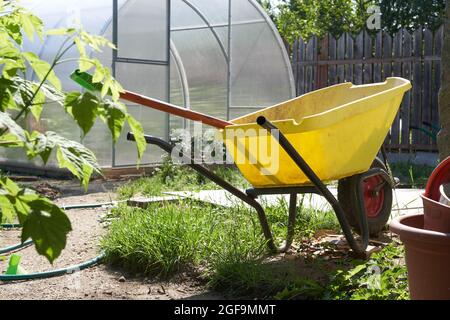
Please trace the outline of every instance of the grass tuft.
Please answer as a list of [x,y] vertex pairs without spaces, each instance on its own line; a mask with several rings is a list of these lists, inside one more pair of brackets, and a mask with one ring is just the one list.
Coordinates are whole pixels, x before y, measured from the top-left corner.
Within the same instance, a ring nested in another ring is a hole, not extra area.
[[205,204],[200,204],[187,201],[181,205],[169,204],[163,206],[153,205],[145,210],[122,205],[112,212],[118,219],[112,222],[108,233],[102,243],[108,261],[113,264],[121,266],[132,272],[158,275],[168,277],[188,267],[197,267],[202,263],[221,258],[222,254],[231,252],[240,257],[248,259],[260,258],[264,250],[264,241],[259,230],[255,226],[254,218],[244,211],[237,214],[235,209],[224,210]]
[[[286,275],[286,271],[280,272],[283,276],[275,277],[276,272],[271,265],[262,262],[269,256],[256,213],[247,207],[237,206],[231,208],[215,207],[211,205],[189,201],[178,204],[152,205],[146,209],[133,208],[123,205],[113,210],[112,215],[115,219],[110,226],[109,231],[102,242],[107,261],[114,265],[120,266],[131,272],[149,274],[169,278],[180,271],[195,268],[202,270],[211,287],[232,295],[266,297],[276,294],[287,286],[305,291],[305,296],[311,290],[317,294],[318,287],[307,283],[295,276],[294,270]],[[318,228],[336,226],[338,221],[332,222],[330,217],[311,210],[303,210],[299,215],[298,223],[296,229],[303,232],[298,235],[302,240],[305,235],[318,231]],[[278,205],[268,207],[267,213],[273,227],[274,236],[279,244],[285,238],[287,218],[287,204],[282,200]],[[309,223],[308,227],[303,225],[305,221]]]

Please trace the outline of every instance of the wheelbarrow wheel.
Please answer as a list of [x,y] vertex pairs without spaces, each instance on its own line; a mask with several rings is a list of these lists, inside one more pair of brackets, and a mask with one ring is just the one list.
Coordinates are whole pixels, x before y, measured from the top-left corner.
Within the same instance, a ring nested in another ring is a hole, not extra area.
[[[378,175],[364,180],[364,202],[368,221],[369,233],[371,237],[377,237],[385,227],[391,214],[393,195],[391,185],[380,175]],[[338,199],[343,209],[349,223],[356,233],[361,234],[359,223],[358,204],[357,194],[359,186],[359,178],[357,175],[340,180],[338,186]],[[370,168],[379,168],[388,172],[383,162],[377,157]]]

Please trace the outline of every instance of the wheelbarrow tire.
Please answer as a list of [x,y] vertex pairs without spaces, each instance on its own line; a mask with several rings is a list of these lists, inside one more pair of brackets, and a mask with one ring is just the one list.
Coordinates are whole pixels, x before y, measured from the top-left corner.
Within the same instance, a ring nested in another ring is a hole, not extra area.
[[[338,186],[338,199],[343,209],[348,222],[355,232],[359,234],[361,233],[359,222],[357,191],[359,187],[359,178],[357,175],[340,180]],[[389,219],[391,212],[393,195],[391,185],[386,181],[380,191],[382,194],[382,199],[377,199],[378,203],[375,203],[375,209],[372,202],[371,210],[376,212],[371,212],[367,214],[367,218],[370,237],[378,237],[385,227]],[[380,168],[388,172],[383,162],[377,157],[370,168]],[[381,181],[381,176],[377,177]],[[367,209],[367,203],[365,203],[366,207]]]

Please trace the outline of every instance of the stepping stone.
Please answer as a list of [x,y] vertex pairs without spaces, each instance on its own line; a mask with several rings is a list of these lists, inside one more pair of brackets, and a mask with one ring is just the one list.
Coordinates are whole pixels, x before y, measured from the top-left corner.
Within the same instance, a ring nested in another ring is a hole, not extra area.
[[146,209],[149,205],[154,203],[169,202],[177,202],[181,200],[182,199],[178,196],[162,196],[148,197],[138,196],[140,197],[135,197],[128,200],[127,203],[128,206],[138,207],[144,209]]

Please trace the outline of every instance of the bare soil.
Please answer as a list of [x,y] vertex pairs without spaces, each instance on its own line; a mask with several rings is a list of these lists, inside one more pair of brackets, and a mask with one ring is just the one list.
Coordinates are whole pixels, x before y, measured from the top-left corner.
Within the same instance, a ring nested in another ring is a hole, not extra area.
[[[29,281],[13,282],[0,282],[0,299],[12,300],[17,299],[218,299],[223,297],[216,293],[208,291],[203,284],[195,279],[191,279],[186,276],[181,276],[170,282],[141,277],[131,277],[121,270],[114,269],[104,264],[100,264],[91,268],[63,276]],[[108,208],[97,208],[95,209],[76,209],[67,211],[73,230],[69,235],[66,247],[59,258],[51,265],[47,260],[36,253],[33,246],[17,251],[21,258],[21,266],[28,272],[40,272],[78,264],[93,258],[99,254],[99,245],[101,238],[106,233],[106,225],[102,222],[102,218],[107,212]],[[54,201],[60,205],[98,203],[108,202],[114,199],[114,193],[105,191],[113,190],[114,185],[110,183],[104,186],[101,181],[93,182],[90,193],[84,194],[82,189],[74,182],[52,180],[45,184],[46,191],[55,194],[54,188],[61,195]],[[0,234],[0,248],[15,244],[20,243],[20,230],[2,230]],[[0,258],[0,272],[4,273],[7,268],[9,254]],[[42,185],[42,181],[30,182],[30,187]]]

